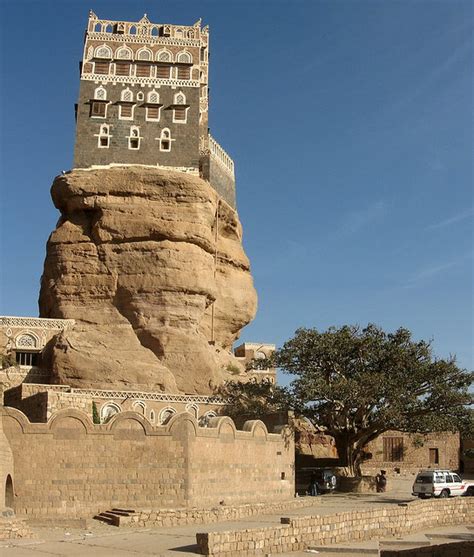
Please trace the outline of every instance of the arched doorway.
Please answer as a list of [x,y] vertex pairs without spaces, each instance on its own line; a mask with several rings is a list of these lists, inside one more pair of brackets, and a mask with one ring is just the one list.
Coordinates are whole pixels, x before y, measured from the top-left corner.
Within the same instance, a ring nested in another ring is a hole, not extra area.
[[5,486],[5,506],[13,509],[14,507],[14,499],[13,482],[10,474],[8,474],[6,479]]

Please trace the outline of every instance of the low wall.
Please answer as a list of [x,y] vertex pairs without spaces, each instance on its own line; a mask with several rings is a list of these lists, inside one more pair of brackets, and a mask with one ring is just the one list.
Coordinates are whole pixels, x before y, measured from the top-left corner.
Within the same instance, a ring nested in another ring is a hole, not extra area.
[[474,541],[459,541],[461,542],[456,542],[432,545],[431,546],[408,549],[392,550],[380,550],[380,557],[472,557],[474,554]]
[[31,423],[19,410],[5,407],[1,409],[4,434],[13,454],[14,470],[14,509],[17,514],[38,517],[58,516],[85,517],[116,507],[138,509],[142,508],[215,507],[223,501],[226,505],[287,500],[294,496],[293,458],[294,448],[293,439],[282,434],[270,434],[261,421],[246,421],[243,431],[238,431],[229,417],[211,418],[208,428],[200,428],[194,417],[186,413],[176,415],[164,426],[154,426],[143,416],[134,412],[124,412],[116,415],[106,424],[93,424],[89,416],[80,411],[71,409],[57,412],[45,423]]
[[159,510],[143,510],[129,517],[117,517],[120,525],[143,527],[164,527],[194,524],[208,524],[223,521],[230,521],[261,514],[284,512],[293,509],[302,508],[314,505],[314,500],[307,498],[305,499],[296,499],[273,503],[262,503],[234,506],[222,506],[205,509],[181,509]]
[[310,545],[322,545],[402,535],[422,529],[440,525],[461,524],[474,521],[474,500],[470,498],[453,498],[445,500],[415,501],[409,504],[320,516],[281,518],[281,526],[233,531],[202,533],[197,533],[197,542],[202,554],[217,557],[229,557],[238,554],[249,556],[305,550]]

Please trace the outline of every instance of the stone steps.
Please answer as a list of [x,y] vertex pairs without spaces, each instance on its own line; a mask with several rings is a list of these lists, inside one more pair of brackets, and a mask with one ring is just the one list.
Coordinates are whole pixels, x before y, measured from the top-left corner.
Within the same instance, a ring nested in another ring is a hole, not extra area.
[[92,518],[94,519],[117,527],[126,525],[130,523],[134,514],[135,514],[135,510],[127,509],[113,508],[112,510],[100,513]]

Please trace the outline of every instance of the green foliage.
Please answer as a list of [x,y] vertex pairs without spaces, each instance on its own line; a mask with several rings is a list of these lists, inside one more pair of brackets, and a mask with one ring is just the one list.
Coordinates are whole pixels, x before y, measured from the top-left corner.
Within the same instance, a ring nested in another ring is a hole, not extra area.
[[245,383],[231,381],[226,383],[219,388],[216,393],[226,401],[226,405],[221,413],[227,415],[234,419],[245,417],[247,419],[260,419],[266,415],[287,409],[290,405],[288,394],[285,389],[274,385],[268,382],[263,382],[259,383],[252,381]]
[[228,364],[225,369],[226,369],[226,371],[234,375],[239,375],[241,371],[239,367],[237,365],[233,364]]
[[401,328],[393,333],[387,333],[370,323],[365,329],[355,326],[333,327],[322,333],[314,329],[299,329],[275,356],[276,365],[295,377],[289,388],[289,396],[296,411],[327,429],[327,433],[335,438],[340,456],[353,473],[360,474],[360,462],[363,449],[370,441],[389,429],[420,433],[432,431],[459,430],[469,431],[472,427],[472,415],[466,407],[473,401],[468,391],[473,374],[457,367],[455,360],[433,359],[430,344],[424,341],[414,342],[408,329]]
[[95,401],[93,401],[92,404],[92,419],[94,424],[99,424],[101,423],[99,413]]
[[271,355],[264,358],[255,358],[249,361],[246,366],[247,371],[256,370],[266,370],[275,367],[274,362],[274,354]]
[[415,435],[412,440],[412,443],[413,447],[418,448],[422,448],[424,445],[424,440],[422,436],[420,435]]

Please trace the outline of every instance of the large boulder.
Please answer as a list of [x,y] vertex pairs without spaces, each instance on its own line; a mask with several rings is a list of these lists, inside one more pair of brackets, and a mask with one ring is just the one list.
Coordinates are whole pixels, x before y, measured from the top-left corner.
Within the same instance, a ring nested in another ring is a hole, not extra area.
[[56,178],[52,187],[52,198],[61,215],[58,225],[49,238],[39,301],[41,317],[68,318],[75,319],[76,325],[51,341],[45,352],[44,362],[52,371],[55,382],[78,387],[196,393],[205,394],[229,377],[229,371],[240,365],[231,353],[231,347],[242,329],[256,314],[256,297],[248,262],[242,247],[242,229],[236,212],[220,198],[207,182],[189,174],[159,169],[132,167],[118,167],[98,170],[76,170]]

